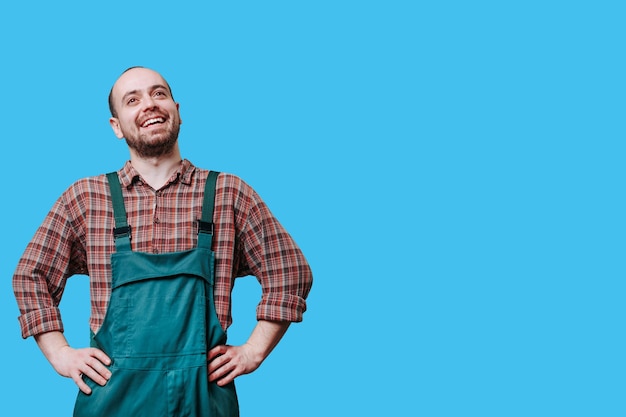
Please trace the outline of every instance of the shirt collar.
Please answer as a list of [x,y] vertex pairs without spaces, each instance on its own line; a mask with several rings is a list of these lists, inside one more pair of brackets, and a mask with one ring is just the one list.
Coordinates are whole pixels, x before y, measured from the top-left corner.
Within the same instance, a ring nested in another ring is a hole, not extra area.
[[[183,184],[187,185],[191,184],[192,175],[196,167],[187,159],[183,159],[178,169],[170,178],[168,182],[165,186],[166,187],[178,180]],[[136,182],[143,182],[141,176],[132,165],[130,161],[127,161],[123,167],[118,173],[120,183],[122,187],[131,188]]]

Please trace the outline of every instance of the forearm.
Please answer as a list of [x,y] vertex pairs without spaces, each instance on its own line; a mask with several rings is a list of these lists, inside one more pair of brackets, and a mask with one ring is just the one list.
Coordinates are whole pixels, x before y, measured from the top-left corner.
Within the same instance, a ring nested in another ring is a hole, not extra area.
[[62,348],[69,346],[69,345],[63,333],[59,331],[53,331],[45,333],[33,336],[35,339],[40,349],[44,355],[54,367],[55,357]]
[[275,321],[259,320],[246,343],[250,347],[253,356],[252,359],[260,365],[271,352],[283,337],[291,323],[284,321]]

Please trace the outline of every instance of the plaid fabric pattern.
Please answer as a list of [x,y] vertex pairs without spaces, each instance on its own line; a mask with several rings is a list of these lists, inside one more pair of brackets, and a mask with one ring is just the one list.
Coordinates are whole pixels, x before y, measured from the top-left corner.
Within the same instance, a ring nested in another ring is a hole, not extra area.
[[[106,175],[79,180],[67,189],[56,202],[24,252],[13,278],[13,286],[20,313],[19,320],[23,338],[55,330],[64,331],[58,307],[68,278],[77,274],[89,275],[90,279],[91,310],[90,327],[95,333],[103,322],[111,292],[111,275],[110,256],[115,250],[113,235],[114,217]],[[256,276],[262,286],[262,297],[257,307],[257,319],[301,322],[312,280],[311,270],[301,251],[254,190],[237,176],[222,173],[218,176],[214,217],[215,231],[213,246],[216,256],[215,301],[218,317],[224,329],[231,325],[231,292],[236,278],[248,275]],[[145,183],[129,162],[118,172],[125,202],[129,225],[132,229],[131,246],[134,251],[157,253],[183,251],[195,247],[197,238],[197,221],[201,215],[203,196],[208,171],[196,167],[187,160],[183,160],[179,169],[164,187],[156,191]]]

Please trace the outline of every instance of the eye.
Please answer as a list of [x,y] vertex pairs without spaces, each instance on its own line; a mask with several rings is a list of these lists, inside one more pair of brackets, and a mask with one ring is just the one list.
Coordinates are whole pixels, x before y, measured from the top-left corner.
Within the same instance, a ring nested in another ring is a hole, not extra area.
[[126,105],[131,105],[137,102],[137,99],[132,97],[128,99],[126,103],[128,104]]

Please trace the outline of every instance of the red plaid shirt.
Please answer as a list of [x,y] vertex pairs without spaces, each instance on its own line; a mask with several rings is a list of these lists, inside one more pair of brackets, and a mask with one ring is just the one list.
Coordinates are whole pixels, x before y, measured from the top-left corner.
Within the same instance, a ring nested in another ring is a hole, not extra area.
[[[14,291],[21,314],[19,320],[23,337],[63,329],[59,307],[67,278],[78,273],[90,276],[91,313],[90,326],[95,333],[103,322],[111,292],[111,273],[110,256],[115,250],[113,235],[114,217],[106,175],[78,180],[60,196],[37,231],[18,264],[13,280]],[[255,275],[262,286],[262,297],[257,309],[257,320],[301,321],[312,282],[311,270],[300,249],[252,188],[236,176],[223,173],[218,176],[214,214],[215,230],[213,248],[216,255],[214,296],[218,319],[225,330],[231,323],[231,293],[236,277]],[[189,250],[197,245],[197,221],[201,215],[204,190],[208,171],[196,167],[184,159],[179,169],[164,187],[156,191],[145,183],[129,162],[118,172],[129,223],[132,228],[132,249],[139,252],[162,253]]]

